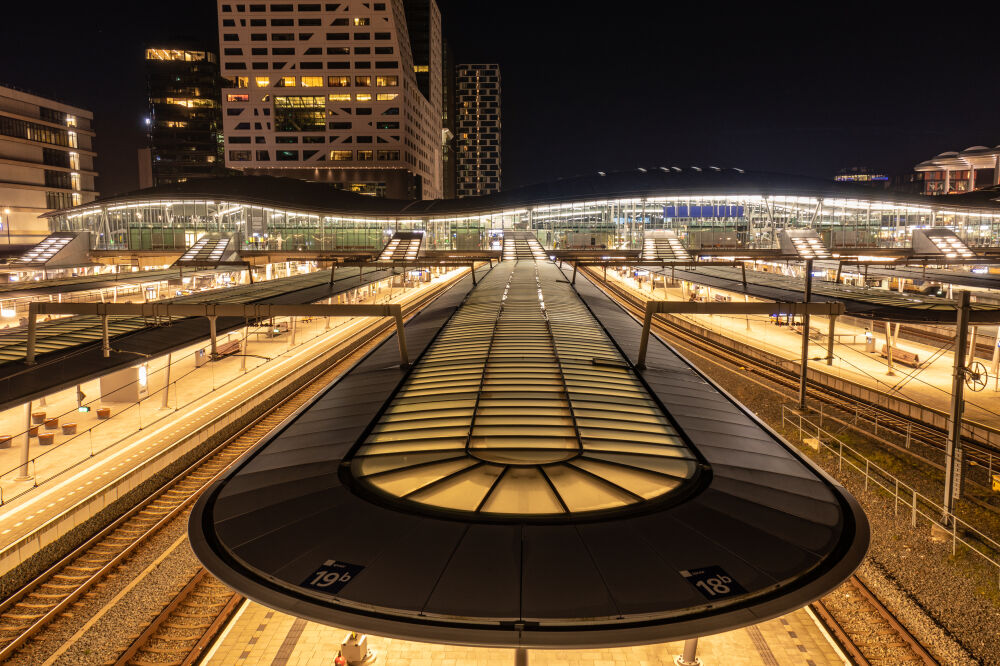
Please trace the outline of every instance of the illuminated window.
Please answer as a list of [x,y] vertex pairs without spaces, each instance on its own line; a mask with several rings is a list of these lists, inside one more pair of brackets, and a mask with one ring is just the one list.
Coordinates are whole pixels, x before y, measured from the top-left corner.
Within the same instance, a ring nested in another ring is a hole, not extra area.
[[373,161],[373,150],[357,150],[357,159],[360,161]]
[[356,97],[357,101],[362,102],[367,102],[372,100],[372,95],[369,93],[358,93]]
[[71,174],[71,185],[72,189],[77,190],[81,190],[81,183],[80,174],[75,172]]
[[345,161],[353,159],[353,151],[349,150],[330,150],[330,159],[334,161]]
[[296,80],[294,76],[284,76],[278,78],[276,82],[276,87],[294,87],[296,84]]
[[365,17],[358,18],[354,18],[352,23],[356,26],[365,26],[370,24],[370,19]]
[[323,76],[303,76],[299,78],[302,87],[323,87]]
[[78,147],[77,134],[74,132],[68,132],[68,143],[69,147],[76,148]]
[[65,121],[66,125],[70,127],[77,127],[77,120],[75,116],[71,115],[67,115]]
[[351,81],[349,76],[328,76],[328,87],[350,87]]
[[429,66],[425,65],[414,65],[413,69],[415,73],[425,73],[429,72]]
[[249,94],[227,94],[227,102],[249,102]]
[[80,165],[79,154],[74,152],[69,152],[69,162],[70,168],[75,169],[79,169]]
[[394,87],[399,85],[398,80],[398,76],[392,75],[381,75],[376,77],[376,86],[381,87]]
[[336,102],[347,102],[351,101],[351,94],[329,94],[329,101]]
[[238,88],[249,88],[249,77],[241,76],[235,79],[237,89]]
[[257,87],[268,87],[270,84],[270,78],[268,77],[259,76],[255,78],[255,82]]
[[362,87],[366,87],[371,86],[371,75],[361,75],[359,76],[355,76],[355,86]]
[[75,207],[82,203],[82,198],[81,194],[77,192],[72,192],[72,203]]
[[398,97],[398,93],[377,93],[377,101],[390,101],[395,99]]

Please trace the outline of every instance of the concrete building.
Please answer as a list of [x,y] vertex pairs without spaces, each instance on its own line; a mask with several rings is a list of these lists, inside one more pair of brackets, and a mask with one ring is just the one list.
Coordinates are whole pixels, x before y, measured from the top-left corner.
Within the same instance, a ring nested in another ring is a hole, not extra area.
[[162,45],[145,49],[145,61],[149,109],[146,121],[148,141],[149,183],[142,176],[145,169],[140,165],[140,187],[162,185],[194,178],[211,177],[225,174],[222,146],[221,82],[217,55],[211,51]]
[[963,193],[1000,184],[1000,147],[973,146],[961,151],[951,151],[942,153],[931,159],[917,164],[914,170],[923,182],[922,193],[932,195]]
[[501,160],[500,149],[501,131],[500,108],[500,79],[499,64],[467,64],[457,65],[455,79],[456,131],[456,193],[458,197],[474,196],[496,192],[501,189]]
[[440,13],[434,0],[406,9],[401,0],[381,2],[218,4],[222,75],[232,84],[222,90],[225,166],[253,174],[270,174],[331,183],[337,187],[369,195],[412,199],[439,198],[442,194]]
[[38,217],[48,211],[91,202],[98,197],[95,188],[93,115],[90,111],[8,87],[0,87],[0,210],[2,226],[0,243],[20,244],[31,243],[48,234],[47,220]]

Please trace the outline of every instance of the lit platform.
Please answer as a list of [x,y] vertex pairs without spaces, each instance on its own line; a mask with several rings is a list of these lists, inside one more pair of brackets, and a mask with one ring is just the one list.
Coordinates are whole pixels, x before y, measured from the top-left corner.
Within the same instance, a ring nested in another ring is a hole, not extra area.
[[[205,666],[270,666],[274,664],[327,664],[336,654],[346,630],[300,619],[246,601],[201,663]],[[849,662],[806,609],[799,609],[781,617],[748,627],[701,638],[698,647],[698,655],[704,664],[718,666],[783,666],[846,666]],[[412,642],[369,635],[368,642],[380,666],[509,666],[514,660],[513,649],[470,647]],[[582,650],[539,650],[530,652],[530,664],[541,666],[674,666],[673,657],[681,653],[683,642],[675,642],[629,647]]]
[[409,373],[395,367],[392,346],[382,345],[269,438],[207,493],[192,512],[190,535],[196,553],[214,575],[252,599],[300,617],[382,636],[465,645],[545,648],[638,645],[708,635],[762,622],[795,610],[839,585],[860,562],[868,546],[868,522],[852,497],[659,341],[652,345],[642,374],[633,369],[640,327],[592,283],[580,279],[575,290],[551,262],[521,260],[500,263],[466,299],[460,289],[445,295],[407,325],[408,345],[420,359]]

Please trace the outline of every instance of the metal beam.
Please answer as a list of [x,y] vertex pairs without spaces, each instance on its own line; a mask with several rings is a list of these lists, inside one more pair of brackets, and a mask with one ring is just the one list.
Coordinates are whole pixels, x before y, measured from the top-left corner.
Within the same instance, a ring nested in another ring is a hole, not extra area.
[[645,311],[636,368],[645,368],[645,363],[652,320],[654,314],[708,314],[739,315],[762,314],[782,316],[807,314],[832,317],[844,314],[845,306],[840,302],[800,303],[753,303],[719,302],[663,301],[647,301]]
[[961,427],[964,403],[963,398],[966,368],[965,363],[970,306],[970,291],[960,291],[958,295],[958,317],[956,327],[956,343],[954,353],[951,411],[945,455],[945,473],[942,523],[947,526],[951,525],[954,508],[954,500],[961,495],[962,488],[961,469],[962,460]]
[[[802,338],[800,368],[799,410],[805,410],[806,406],[806,398],[808,363],[809,335],[810,331],[810,314],[807,308],[802,316]],[[811,291],[813,259],[806,259],[805,266],[804,303],[808,303],[811,299]]]

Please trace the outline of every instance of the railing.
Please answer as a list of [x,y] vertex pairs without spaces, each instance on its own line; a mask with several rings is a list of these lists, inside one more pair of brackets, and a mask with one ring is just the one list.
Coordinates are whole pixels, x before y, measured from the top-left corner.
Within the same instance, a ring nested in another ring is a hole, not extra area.
[[[782,427],[790,426],[796,431],[800,442],[833,455],[836,460],[838,477],[844,478],[845,471],[863,476],[865,492],[879,491],[893,498],[894,516],[899,516],[901,508],[908,517],[910,529],[927,537],[947,538],[951,540],[952,556],[956,555],[959,544],[995,568],[998,587],[1000,587],[1000,542],[985,534],[918,491],[892,474],[860,452],[846,444],[835,435],[817,425],[798,412],[782,405]],[[921,530],[923,523],[930,527],[929,533]]]

